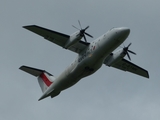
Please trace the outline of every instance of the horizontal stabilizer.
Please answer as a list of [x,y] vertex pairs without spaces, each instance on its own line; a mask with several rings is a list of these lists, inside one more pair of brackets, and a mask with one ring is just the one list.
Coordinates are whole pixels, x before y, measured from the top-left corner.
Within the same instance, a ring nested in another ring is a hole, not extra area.
[[40,76],[41,74],[45,72],[46,73],[51,76],[53,76],[53,75],[49,73],[44,70],[41,70],[39,69],[26,66],[22,66],[18,69],[22,69],[21,70],[26,72],[36,77]]

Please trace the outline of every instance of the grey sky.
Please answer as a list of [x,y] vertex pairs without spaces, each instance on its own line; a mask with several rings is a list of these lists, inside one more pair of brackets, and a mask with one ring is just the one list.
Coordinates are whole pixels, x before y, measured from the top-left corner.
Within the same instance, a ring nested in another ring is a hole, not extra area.
[[[152,120],[150,119],[159,120],[160,118],[160,82],[159,78],[160,64],[159,65],[160,57],[159,53],[160,49],[160,40],[159,25],[160,17],[159,13],[160,9],[159,5],[160,1],[156,0],[136,0],[132,1],[128,0],[83,0],[79,1],[71,0],[66,1],[58,0],[26,0],[12,0],[12,3],[8,0],[1,0],[0,9],[0,51],[1,59],[0,66],[1,78],[0,93],[1,97],[0,104],[0,119],[5,120],[42,120],[46,119],[63,120],[117,120]],[[81,20],[83,28],[90,24],[90,28],[86,31],[95,37],[92,39],[87,37],[88,41],[92,41],[113,27],[129,27],[131,31],[130,35],[124,44],[127,45],[132,42],[130,49],[138,54],[135,56],[131,54],[132,62],[148,70],[150,74],[150,78],[149,80],[139,76],[104,66],[97,72],[91,76],[83,79],[73,87],[64,91],[57,97],[53,99],[48,98],[38,102],[39,98],[42,94],[36,79],[32,76],[23,72],[18,69],[21,65],[27,65],[46,70],[56,76],[57,76],[73,61],[76,56],[76,54],[62,48],[45,40],[39,36],[28,31],[22,28],[22,26],[35,24],[44,27],[67,34],[71,34],[76,31],[71,25],[79,27],[77,20]]]

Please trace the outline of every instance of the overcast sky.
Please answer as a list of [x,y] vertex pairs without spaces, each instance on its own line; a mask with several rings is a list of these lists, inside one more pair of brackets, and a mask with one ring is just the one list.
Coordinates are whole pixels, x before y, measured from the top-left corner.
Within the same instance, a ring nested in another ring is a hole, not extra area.
[[[42,120],[46,119],[59,120],[160,120],[160,77],[159,73],[160,69],[160,25],[159,27],[160,17],[159,13],[160,9],[160,0],[76,0],[68,0],[66,1],[58,0],[1,0],[0,5],[0,57],[0,72],[1,76],[0,83],[0,120]],[[131,50],[137,53],[137,56],[131,54],[132,62],[148,70],[150,75],[150,80],[130,73],[107,67],[104,65],[93,75],[83,79],[74,86],[64,91],[58,96],[52,99],[51,98],[47,98],[41,101],[38,100],[42,94],[36,78],[18,69],[22,65],[26,65],[46,70],[56,76],[57,76],[72,62],[77,55],[71,51],[63,49],[56,45],[45,40],[41,37],[22,28],[22,26],[35,24],[43,27],[64,33],[69,35],[76,31],[72,26],[73,25],[78,26],[78,20],[80,20],[83,28],[88,25],[91,27],[86,31],[95,37],[92,39],[87,37],[88,41],[92,41],[113,27],[129,27],[131,30],[130,35],[124,43],[127,46],[130,42],[132,43]]]

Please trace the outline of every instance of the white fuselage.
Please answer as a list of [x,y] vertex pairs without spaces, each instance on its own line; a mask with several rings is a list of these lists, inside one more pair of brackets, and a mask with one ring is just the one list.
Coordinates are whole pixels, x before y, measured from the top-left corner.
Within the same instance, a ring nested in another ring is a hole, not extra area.
[[123,28],[114,28],[110,30],[106,33],[98,38],[92,42],[90,44],[83,52],[79,54],[73,63],[62,73],[54,80],[54,84],[52,84],[44,94],[44,95],[47,94],[47,96],[52,95],[52,90],[59,92],[70,87],[76,83],[82,78],[92,74],[98,70],[102,65],[104,61],[105,58],[110,55],[111,52],[116,49],[119,45],[123,43],[124,41],[128,36],[130,32],[131,31],[127,28],[121,27]]

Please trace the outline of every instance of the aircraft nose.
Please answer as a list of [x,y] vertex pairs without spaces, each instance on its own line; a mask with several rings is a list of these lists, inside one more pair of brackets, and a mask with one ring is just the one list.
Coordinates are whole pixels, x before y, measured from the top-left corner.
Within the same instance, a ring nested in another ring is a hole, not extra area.
[[120,33],[126,36],[128,36],[130,32],[130,29],[126,27],[122,27],[121,29],[120,27]]
[[116,29],[115,28],[118,39],[118,41],[124,42],[123,41],[129,36],[130,32],[130,29],[126,27],[121,27]]

